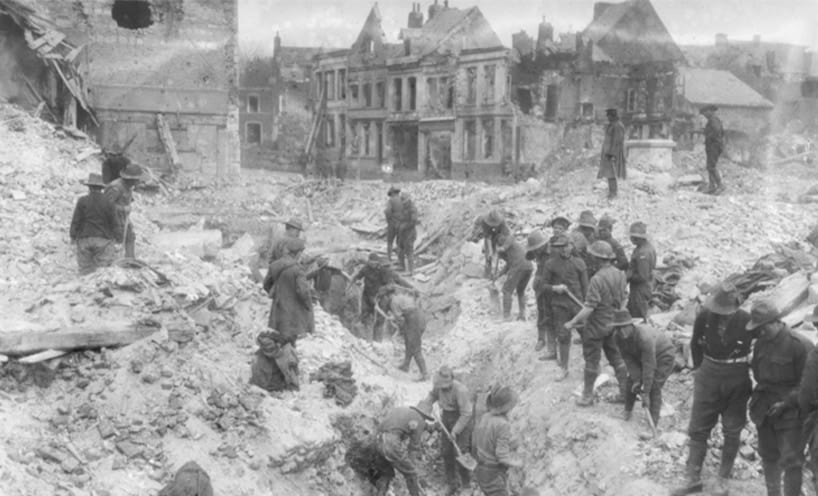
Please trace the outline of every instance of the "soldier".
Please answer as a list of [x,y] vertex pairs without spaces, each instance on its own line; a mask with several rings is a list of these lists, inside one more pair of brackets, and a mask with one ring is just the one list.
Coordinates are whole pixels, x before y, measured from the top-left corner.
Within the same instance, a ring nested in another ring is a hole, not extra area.
[[269,265],[286,255],[289,240],[294,239],[300,239],[300,236],[303,231],[303,226],[301,222],[296,219],[290,218],[285,224],[285,229],[284,236],[274,241],[273,242],[269,256],[268,263]]
[[[353,283],[363,279],[361,318],[364,323],[374,314],[378,294],[382,287],[392,284],[396,284],[414,291],[414,289],[408,282],[395,272],[389,264],[384,262],[379,255],[375,253],[371,253],[367,262],[352,278]],[[382,337],[382,320],[380,316],[375,316],[375,328],[373,340],[380,341]]]
[[387,224],[387,258],[391,263],[393,248],[393,244],[398,235],[399,226],[403,217],[403,205],[400,198],[400,188],[394,185],[389,188],[387,195],[387,201],[384,213]]
[[342,264],[337,261],[332,261],[324,257],[317,257],[310,266],[311,270],[307,272],[306,279],[312,282],[320,303],[326,312],[340,317],[344,315],[344,311],[346,303],[346,292],[349,275],[343,271]]
[[517,446],[516,440],[512,437],[508,414],[516,405],[518,400],[517,394],[508,387],[502,387],[494,386],[488,396],[486,402],[488,410],[478,421],[472,435],[472,452],[478,463],[473,475],[485,496],[509,496],[507,470],[512,467],[522,467],[522,462],[511,453]]
[[650,307],[654,279],[653,272],[656,266],[656,252],[647,238],[647,229],[645,224],[641,222],[635,222],[630,227],[630,240],[635,246],[632,253],[627,277],[630,287],[630,291],[627,308],[634,318],[641,318],[647,321],[648,313]]
[[620,243],[612,237],[612,230],[615,220],[606,214],[599,220],[597,228],[597,239],[598,239],[608,242],[611,246],[614,252],[616,258],[613,264],[616,268],[623,271],[627,271],[629,265],[624,249]]
[[[403,475],[410,496],[421,496],[421,491],[414,460],[421,448],[421,442],[422,436],[427,426],[426,422],[434,422],[430,409],[421,403],[416,407],[397,407],[390,410],[378,426],[378,446],[383,456],[392,464],[393,468]],[[386,496],[390,481],[386,479],[385,484],[379,484],[378,496]]]
[[545,264],[549,256],[549,241],[541,231],[535,230],[529,236],[527,241],[526,260],[536,260],[537,267],[532,286],[535,295],[537,306],[537,329],[538,339],[535,347],[535,351],[541,351],[546,345],[546,339],[550,322],[548,310],[548,295],[544,290],[543,286],[544,282]]
[[720,174],[717,168],[718,159],[724,150],[724,132],[722,122],[714,113],[719,109],[713,105],[707,105],[699,111],[707,120],[704,130],[705,144],[706,164],[709,180],[709,187],[706,193],[711,194],[721,194],[725,189],[722,183]]
[[267,326],[277,331],[281,336],[281,342],[295,344],[296,340],[306,334],[314,332],[314,321],[312,293],[303,268],[298,259],[304,250],[305,244],[303,240],[294,238],[287,241],[287,252],[285,256],[270,264],[263,286],[272,298],[272,303]]
[[626,168],[624,144],[625,138],[625,129],[619,118],[617,109],[613,108],[608,108],[605,112],[609,122],[606,127],[605,132],[605,137],[601,151],[600,164],[598,175],[598,179],[606,178],[608,182],[608,199],[616,198],[618,191],[617,178],[622,179],[626,178]]
[[510,314],[512,302],[512,295],[516,290],[518,302],[518,320],[525,321],[525,308],[526,302],[525,291],[533,271],[533,264],[525,257],[526,251],[512,235],[505,236],[501,235],[498,241],[500,245],[498,249],[498,256],[505,261],[503,269],[496,275],[497,279],[507,273],[507,277],[502,289],[503,293],[503,315],[505,319],[510,319]]
[[418,213],[416,208],[410,197],[407,193],[400,193],[400,200],[403,206],[403,215],[398,226],[397,238],[398,248],[398,261],[400,270],[405,272],[408,263],[408,272],[412,276],[414,265],[414,244],[417,234],[416,227],[418,224]]
[[566,324],[565,328],[570,330],[582,322],[586,322],[583,334],[583,353],[585,361],[584,388],[582,398],[577,401],[578,406],[591,406],[594,401],[594,384],[599,373],[601,355],[603,351],[609,363],[614,369],[620,388],[620,394],[615,401],[619,402],[624,401],[627,378],[627,369],[612,337],[612,325],[614,312],[622,308],[627,300],[627,282],[623,273],[611,265],[614,255],[610,245],[603,241],[595,241],[588,250],[600,268],[590,280],[586,295],[584,308]]
[[[799,406],[802,416],[806,418],[804,432],[808,443],[809,465],[812,475],[812,483],[813,487],[818,495],[818,347],[813,347],[807,358],[802,377],[798,395]],[[818,305],[816,305],[811,316],[807,316],[804,320],[811,323],[818,327]]]
[[675,347],[666,333],[645,325],[635,325],[631,316],[627,310],[619,310],[615,312],[613,324],[615,341],[628,370],[628,376],[625,400],[624,419],[630,420],[637,396],[641,392],[643,405],[648,411],[652,418],[654,426],[658,426],[662,404],[662,388],[673,370],[675,362]]
[[121,173],[131,162],[131,161],[117,145],[108,150],[103,150],[103,157],[104,157],[101,168],[102,176],[102,182],[108,184],[119,178]]
[[[440,406],[442,424],[456,441],[461,453],[468,453],[470,449],[470,442],[473,425],[472,419],[474,406],[469,391],[465,385],[454,379],[454,372],[448,367],[443,365],[435,376],[432,389],[423,403],[429,406],[427,411],[431,411],[432,406],[436,401]],[[466,488],[470,487],[470,472],[456,462],[456,452],[450,440],[444,435],[441,439],[441,457],[444,463],[444,468],[449,489],[448,495],[457,494],[460,487]]]
[[[540,360],[557,359],[562,372],[560,381],[568,377],[569,356],[571,341],[571,330],[565,327],[565,323],[571,320],[578,311],[577,304],[568,296],[569,292],[577,298],[584,298],[588,287],[588,278],[584,261],[573,254],[573,247],[565,234],[560,234],[553,237],[550,244],[557,255],[550,257],[545,264],[543,289],[551,295],[549,299],[550,314],[553,320],[549,330],[546,353]],[[558,353],[554,342],[558,342]]]
[[798,403],[798,388],[807,357],[813,347],[811,343],[797,333],[792,332],[780,319],[781,314],[772,300],[759,300],[753,304],[747,329],[751,331],[758,329],[759,336],[754,345],[751,366],[756,384],[749,403],[750,418],[756,424],[758,435],[758,451],[761,458],[768,496],[782,495],[782,471],[783,475],[783,496],[801,496],[805,443],[803,432],[803,420]]
[[129,219],[133,197],[133,189],[140,179],[143,173],[141,167],[135,163],[130,163],[120,173],[120,177],[107,185],[104,194],[109,201],[114,205],[119,225],[117,231],[123,233],[123,242],[125,246],[125,258],[135,258],[135,233],[132,224]]
[[382,289],[380,300],[385,306],[404,338],[405,352],[404,362],[397,368],[408,373],[411,360],[414,359],[418,367],[420,374],[419,381],[424,381],[428,378],[425,360],[422,353],[422,336],[425,331],[426,320],[414,297],[404,294],[396,294],[394,284]]
[[581,258],[585,262],[589,278],[593,276],[596,271],[595,260],[593,256],[588,253],[588,248],[593,242],[597,240],[597,234],[596,230],[597,222],[592,212],[588,210],[581,212],[578,222],[578,227],[572,231],[569,237],[575,249],[575,254]]
[[508,236],[511,234],[507,224],[498,210],[492,210],[486,215],[481,216],[476,220],[474,228],[474,233],[471,239],[476,241],[482,237],[484,241],[484,247],[483,251],[485,258],[485,278],[491,278],[494,270],[492,266],[493,260],[496,255],[500,236]]
[[121,242],[123,235],[119,229],[120,227],[114,205],[102,193],[104,184],[100,175],[91,173],[87,182],[83,183],[90,189],[88,195],[81,197],[76,204],[70,228],[70,238],[72,243],[76,245],[76,251],[78,267],[81,275],[90,273],[102,266],[108,266],[116,259],[117,253],[116,244]]

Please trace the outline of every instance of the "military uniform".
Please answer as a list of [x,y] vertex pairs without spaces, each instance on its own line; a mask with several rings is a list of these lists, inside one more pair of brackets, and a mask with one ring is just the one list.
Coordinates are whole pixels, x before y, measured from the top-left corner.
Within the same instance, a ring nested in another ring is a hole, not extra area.
[[492,258],[493,254],[497,253],[499,239],[502,237],[507,237],[511,235],[510,230],[504,219],[497,225],[492,225],[488,222],[490,215],[481,216],[476,220],[474,228],[475,233],[474,238],[478,239],[482,237],[484,241],[485,273],[486,277],[490,277],[493,271],[492,262]]
[[103,266],[107,266],[114,262],[117,256],[115,243],[122,240],[121,228],[114,205],[102,194],[101,190],[92,189],[89,194],[80,198],[75,207],[70,228],[70,239],[76,243],[76,254],[80,274],[87,274]]
[[418,213],[416,208],[410,197],[404,193],[401,193],[400,198],[403,205],[403,214],[399,224],[397,233],[398,253],[398,262],[402,271],[408,268],[408,272],[412,275],[414,267],[414,245],[417,235]]
[[[799,386],[798,399],[800,412],[805,419],[804,431],[808,447],[809,464],[813,477],[812,481],[814,489],[818,492],[818,347],[813,347],[808,356],[804,367],[801,382]],[[815,313],[818,314],[818,306]]]
[[[470,452],[470,444],[473,425],[473,414],[474,406],[469,392],[466,386],[457,380],[453,380],[449,388],[434,387],[425,400],[430,405],[438,402],[441,412],[441,421],[445,427],[455,439],[461,452],[466,453]],[[447,437],[443,436],[441,440],[441,455],[448,484],[453,489],[459,485],[467,488],[470,484],[470,472],[458,464],[454,447]]]
[[108,184],[119,178],[121,173],[131,162],[129,158],[119,153],[112,153],[107,155],[103,161],[101,169],[102,175],[102,181],[106,184]]
[[720,175],[717,168],[718,160],[724,149],[724,129],[721,121],[716,115],[711,115],[708,119],[704,129],[706,162],[706,168],[709,176],[710,188],[710,192],[723,188]]
[[513,294],[516,290],[518,302],[519,319],[524,321],[525,315],[525,308],[526,302],[525,291],[533,271],[533,266],[531,262],[526,259],[526,250],[510,235],[504,246],[499,249],[499,256],[505,263],[504,267],[497,276],[499,277],[508,272],[508,275],[502,289],[503,293],[503,313],[505,318],[510,317],[511,306]]
[[391,463],[395,470],[399,471],[404,477],[410,496],[420,496],[420,488],[417,470],[412,459],[414,453],[420,450],[421,438],[426,426],[425,419],[417,410],[407,407],[397,407],[389,411],[378,427],[378,445],[384,457]]
[[267,326],[277,331],[281,336],[281,341],[294,344],[297,339],[308,333],[314,332],[314,319],[312,299],[312,294],[303,268],[292,256],[288,255],[271,264],[264,281],[264,289],[272,295],[272,303]]
[[390,189],[388,198],[384,212],[385,217],[387,224],[387,257],[391,262],[394,242],[397,238],[400,224],[404,214],[403,212],[404,208],[399,193],[393,189]]
[[133,228],[133,224],[129,221],[129,215],[131,211],[131,205],[133,200],[132,189],[126,185],[125,180],[120,177],[107,185],[104,193],[106,198],[114,205],[118,223],[118,232],[124,233],[125,255],[129,258],[133,258],[135,254],[135,233]]
[[546,344],[547,336],[551,325],[550,310],[548,302],[550,294],[545,290],[545,264],[552,256],[547,249],[541,248],[527,254],[527,258],[536,260],[536,270],[532,284],[532,288],[535,294],[537,309],[537,323],[538,345],[539,349]]
[[637,246],[632,253],[628,275],[628,281],[630,286],[630,290],[627,307],[633,318],[638,318],[647,319],[648,313],[652,297],[653,283],[653,274],[656,264],[656,252],[650,243],[645,239],[643,243]]
[[508,496],[507,481],[507,469],[514,464],[512,452],[516,443],[512,436],[510,423],[505,415],[499,415],[493,412],[487,412],[481,417],[476,426],[472,438],[472,452],[478,463],[474,476],[484,494],[488,496]]
[[556,343],[560,344],[557,356],[560,367],[567,371],[571,341],[571,331],[565,328],[565,323],[571,320],[578,310],[577,304],[566,294],[552,292],[555,285],[565,285],[570,292],[578,298],[584,298],[588,287],[588,279],[586,266],[582,259],[576,256],[566,258],[561,255],[555,254],[545,261],[543,289],[549,294],[549,313],[552,319],[547,336],[547,349],[556,353]]
[[413,298],[406,295],[393,295],[390,300],[390,310],[404,338],[405,350],[405,357],[400,369],[405,371],[409,370],[411,360],[414,359],[419,369],[422,378],[426,379],[427,373],[426,363],[422,354],[422,335],[425,331],[426,324],[426,320],[423,314],[417,306]]
[[[411,288],[411,285],[396,273],[390,266],[378,261],[369,260],[353,277],[353,282],[360,280],[364,281],[362,300],[361,317],[364,322],[375,313],[375,307],[377,295],[381,288],[391,284],[396,284],[403,287]],[[375,315],[375,327],[376,335],[372,337],[379,341],[381,338],[382,317],[379,315]]]
[[624,272],[628,270],[629,266],[629,262],[624,249],[622,245],[618,241],[611,237],[604,238],[600,236],[598,239],[608,242],[613,250],[615,255],[615,258],[612,263],[614,267]]

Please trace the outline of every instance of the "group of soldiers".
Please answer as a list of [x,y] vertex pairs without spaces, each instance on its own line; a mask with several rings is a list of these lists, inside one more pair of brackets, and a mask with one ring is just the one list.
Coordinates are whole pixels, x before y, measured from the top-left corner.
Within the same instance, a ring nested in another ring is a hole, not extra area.
[[[76,256],[80,274],[88,274],[100,267],[109,266],[119,258],[135,258],[135,233],[130,218],[133,190],[140,180],[143,173],[142,168],[121,153],[107,151],[102,166],[102,174],[92,173],[84,184],[89,188],[88,194],[78,199],[75,207],[69,232],[71,242],[76,246]],[[120,251],[124,244],[124,254]]]

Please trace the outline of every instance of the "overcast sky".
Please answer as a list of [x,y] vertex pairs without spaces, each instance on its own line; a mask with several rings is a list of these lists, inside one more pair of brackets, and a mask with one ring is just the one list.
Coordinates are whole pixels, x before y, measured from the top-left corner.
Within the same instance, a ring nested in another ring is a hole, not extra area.
[[[651,0],[677,44],[712,44],[715,33],[724,32],[732,39],[751,39],[754,34],[762,34],[762,39],[809,45],[818,51],[818,0]],[[283,45],[346,48],[352,44],[375,1],[368,0],[239,0],[239,29],[243,50],[271,52],[275,32],[280,31]],[[554,26],[557,33],[581,30],[590,22],[594,0],[450,0],[450,6],[464,8],[477,5],[506,45],[511,47],[511,34],[522,29],[535,36],[538,24],[543,16]],[[378,3],[387,37],[396,40],[399,29],[405,27],[412,0],[382,0]],[[420,2],[425,15],[431,2]]]

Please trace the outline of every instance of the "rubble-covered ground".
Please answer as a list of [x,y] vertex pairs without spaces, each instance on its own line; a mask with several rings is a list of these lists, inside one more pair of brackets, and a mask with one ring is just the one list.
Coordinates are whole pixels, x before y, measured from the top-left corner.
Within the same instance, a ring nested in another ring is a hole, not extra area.
[[[366,495],[366,487],[345,465],[343,456],[352,423],[364,427],[391,405],[415,404],[431,387],[394,368],[403,354],[399,337],[377,344],[356,338],[335,317],[316,310],[316,333],[299,342],[302,390],[271,394],[247,384],[257,334],[264,329],[269,301],[257,282],[258,254],[281,227],[279,221],[295,216],[305,221],[309,252],[334,256],[348,269],[370,251],[383,251],[385,183],[371,181],[329,185],[292,176],[246,170],[240,178],[215,181],[183,177],[156,190],[137,193],[132,217],[137,235],[137,256],[151,268],[129,269],[116,265],[79,278],[67,232],[75,200],[86,188],[79,183],[100,166],[96,145],[0,105],[0,263],[7,268],[0,276],[0,331],[49,330],[150,319],[162,324],[160,333],[117,350],[76,352],[28,367],[11,360],[0,366],[0,494],[129,495],[155,494],[184,462],[195,459],[210,475],[217,494],[311,494]],[[448,363],[478,392],[496,381],[511,384],[521,392],[521,403],[511,414],[526,468],[512,474],[514,486],[531,485],[545,494],[661,495],[681,479],[693,377],[685,370],[668,381],[661,439],[641,442],[642,414],[625,424],[617,407],[603,402],[588,410],[574,406],[583,369],[579,344],[572,349],[571,380],[557,384],[555,363],[539,361],[534,351],[534,295],[529,295],[528,322],[501,322],[489,301],[478,244],[467,241],[475,217],[489,208],[502,208],[520,240],[558,213],[575,219],[585,209],[615,217],[614,236],[630,250],[625,230],[636,219],[646,222],[660,259],[668,255],[688,261],[675,291],[679,299],[662,317],[664,321],[720,278],[748,267],[780,243],[801,242],[817,219],[812,208],[797,201],[816,181],[816,165],[799,161],[766,171],[723,164],[727,192],[718,198],[698,193],[692,175],[702,173],[703,152],[679,152],[672,175],[634,170],[615,201],[605,201],[604,186],[596,181],[595,154],[582,152],[555,163],[539,180],[503,186],[447,181],[404,184],[420,209],[419,267],[413,281],[432,320],[423,344],[431,371]],[[327,362],[350,361],[359,393],[348,407],[337,406],[309,376]],[[733,487],[738,494],[763,495],[752,429],[748,428]],[[435,462],[436,440],[428,439],[424,481],[429,494],[442,494],[442,468]],[[406,494],[399,477],[392,492]],[[710,457],[706,474],[712,474],[717,458]],[[599,386],[603,397],[614,389],[607,384]]]

